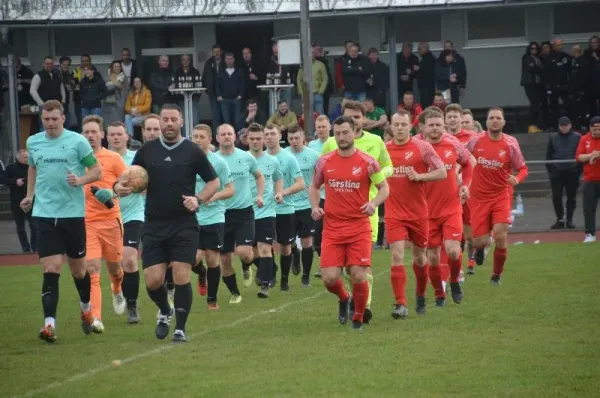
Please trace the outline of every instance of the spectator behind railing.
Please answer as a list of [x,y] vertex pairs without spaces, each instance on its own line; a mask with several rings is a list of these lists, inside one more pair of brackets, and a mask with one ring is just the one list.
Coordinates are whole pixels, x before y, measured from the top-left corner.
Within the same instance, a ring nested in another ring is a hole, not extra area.
[[146,116],[150,112],[152,103],[152,95],[149,89],[143,85],[140,78],[136,77],[133,82],[133,87],[127,98],[125,105],[125,122],[128,135],[133,136],[134,126],[141,126]]
[[99,72],[96,72],[94,68],[90,66],[86,66],[84,69],[84,75],[80,83],[81,107],[81,112],[82,118],[91,115],[100,115],[101,111],[102,100],[104,99],[107,93],[106,84]]
[[106,85],[107,89],[107,95],[103,103],[102,112],[102,116],[104,120],[104,125],[107,126],[114,122],[122,122],[124,118],[124,109],[125,103],[128,97],[129,87],[129,83],[125,74],[122,69],[122,65],[120,61],[113,61],[108,71],[108,77]]

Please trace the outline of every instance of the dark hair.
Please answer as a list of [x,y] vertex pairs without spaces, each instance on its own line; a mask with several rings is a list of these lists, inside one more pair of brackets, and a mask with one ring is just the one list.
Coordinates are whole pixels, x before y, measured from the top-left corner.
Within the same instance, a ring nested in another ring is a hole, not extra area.
[[371,47],[370,49],[369,47],[368,54],[374,53],[379,54],[379,52],[377,48],[373,47]]
[[90,54],[89,53],[85,53],[81,55],[80,58],[87,57],[91,62],[91,58],[92,59]]
[[284,99],[280,100],[279,100],[277,104],[278,105],[282,105],[280,104],[286,103],[287,105],[287,101]]
[[351,117],[345,116],[338,116],[334,121],[333,125],[336,126],[336,125],[339,126],[343,124],[348,123],[352,131],[356,130],[355,129],[355,125],[354,121]]
[[251,98],[247,100],[246,106],[253,104],[257,104],[257,102],[255,98]]
[[504,111],[501,107],[493,106],[494,107],[490,107],[487,112],[486,118],[488,118],[491,112],[494,111],[500,111],[503,117],[504,117]]
[[267,123],[265,127],[265,129],[276,129],[280,134],[281,132],[281,126],[277,124],[273,123]]
[[168,104],[164,104],[161,108],[161,112],[164,110],[177,110],[182,116],[182,111],[180,107],[178,105],[170,103],[166,103]]
[[59,59],[59,64],[61,64],[66,61],[68,61],[71,65],[72,61],[71,58],[67,56],[61,56]]
[[120,121],[115,121],[108,124],[107,128],[110,127],[122,127],[126,129],[126,126],[124,122]]
[[372,98],[366,97],[363,101],[363,103],[368,101],[369,102],[374,102]]
[[160,116],[156,114],[152,113],[145,116],[143,121],[141,125],[143,130],[145,128],[145,124],[147,120],[154,119],[158,120],[160,123]]
[[211,49],[221,49],[221,46],[218,44],[214,44]]
[[247,129],[248,133],[255,132],[264,132],[264,128],[261,124],[257,123],[251,123],[248,127]]
[[403,96],[408,95],[412,95],[414,98],[414,93],[412,91],[408,90],[404,92],[403,95]]
[[295,133],[300,132],[304,133],[303,129],[299,126],[297,125],[293,125],[295,126],[289,127],[287,132],[288,136]]
[[122,65],[122,62],[119,60],[113,60],[110,65],[110,70],[111,72],[115,64],[119,64]]
[[366,115],[366,110],[364,104],[358,101],[345,101],[342,107],[342,115],[344,114],[345,110],[349,109],[350,110],[360,111],[363,117],[364,116]]
[[462,114],[463,115],[471,115],[469,116],[473,117],[473,114],[471,110],[469,109],[463,109]]
[[235,57],[235,55],[231,52],[226,52],[225,55],[225,57],[229,57],[228,56],[236,58]]
[[130,53],[131,53],[130,49],[126,47],[122,48],[121,52],[126,51]]
[[44,59],[44,61],[48,59],[52,60],[53,62],[54,60],[54,58],[53,57],[48,55],[49,56],[45,56]]

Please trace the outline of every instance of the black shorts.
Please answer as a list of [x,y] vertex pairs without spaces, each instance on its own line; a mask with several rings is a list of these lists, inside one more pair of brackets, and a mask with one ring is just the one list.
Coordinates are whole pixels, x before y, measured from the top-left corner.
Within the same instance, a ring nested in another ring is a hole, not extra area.
[[277,241],[279,244],[286,245],[292,244],[295,240],[296,237],[294,229],[294,214],[276,214],[276,229]]
[[138,250],[141,242],[141,239],[143,222],[138,220],[134,220],[128,222],[123,225],[124,230],[123,237],[123,247],[130,247]]
[[272,245],[276,239],[276,222],[274,217],[268,217],[255,220],[255,242],[263,243]]
[[49,256],[66,254],[69,258],[76,259],[84,258],[86,255],[86,235],[85,220],[83,217],[65,218],[55,218],[35,217],[38,235],[38,253],[40,258],[49,257]]
[[224,239],[224,233],[225,223],[215,223],[217,224],[204,225],[200,225],[199,230],[198,250],[211,250],[219,252],[223,249]]
[[305,209],[296,211],[294,219],[294,234],[301,238],[306,238],[314,236],[316,225],[315,227],[315,222],[312,218],[312,211],[309,207],[309,209]]
[[225,211],[225,218],[224,239],[222,253],[233,253],[236,246],[241,246],[245,245],[249,246],[253,245],[255,237],[255,224],[253,208],[251,206],[243,209],[230,209]]
[[180,262],[188,264],[195,264],[196,253],[198,245],[198,239],[199,227],[195,216],[182,219],[166,220],[146,220],[142,229],[142,264],[144,268],[159,264],[175,262]]

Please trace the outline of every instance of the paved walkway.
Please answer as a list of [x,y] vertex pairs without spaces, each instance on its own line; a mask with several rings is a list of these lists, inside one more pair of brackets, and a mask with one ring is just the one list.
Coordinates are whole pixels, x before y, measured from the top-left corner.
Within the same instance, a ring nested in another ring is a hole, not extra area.
[[[550,225],[554,223],[555,219],[550,198],[524,198],[524,216],[517,217],[510,231],[512,233],[527,233],[548,231]],[[0,254],[20,253],[21,248],[16,235],[14,224],[12,221],[0,221]],[[583,217],[581,203],[581,198],[578,198],[578,206],[574,219],[577,228],[576,230],[581,232],[581,238],[583,241]],[[600,211],[597,214],[597,226],[600,227]]]

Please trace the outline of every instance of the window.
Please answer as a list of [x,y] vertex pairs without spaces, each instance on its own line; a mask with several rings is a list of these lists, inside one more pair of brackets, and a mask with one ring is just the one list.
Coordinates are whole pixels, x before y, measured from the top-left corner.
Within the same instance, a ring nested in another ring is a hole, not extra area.
[[357,18],[341,18],[314,18],[311,22],[311,41],[316,42],[323,47],[343,47],[345,42],[349,40],[359,40],[358,33],[359,30]]
[[72,28],[58,28],[54,29],[55,49],[57,56],[71,56],[84,54],[99,55],[108,55],[112,54],[111,36],[111,29],[108,27],[74,27]]
[[9,33],[11,41],[15,55],[21,57],[28,57],[28,43],[27,30],[23,29],[10,29]]
[[466,24],[468,41],[479,40],[523,38],[527,37],[526,30],[526,16],[524,8],[493,8],[491,9],[485,9],[470,11],[467,12],[467,22]]
[[139,48],[185,48],[194,47],[194,42],[193,27],[190,25],[186,25],[182,26],[170,26],[146,27],[136,28],[136,43],[139,43]]
[[441,14],[437,13],[405,13],[395,17],[396,40],[398,43],[405,42],[409,42],[416,43],[421,41],[438,42],[442,40],[442,25]]
[[554,6],[553,13],[554,34],[558,35],[565,34],[589,34],[593,32],[598,32],[600,25],[598,18],[600,14],[600,3],[586,3],[584,4],[564,4]]

